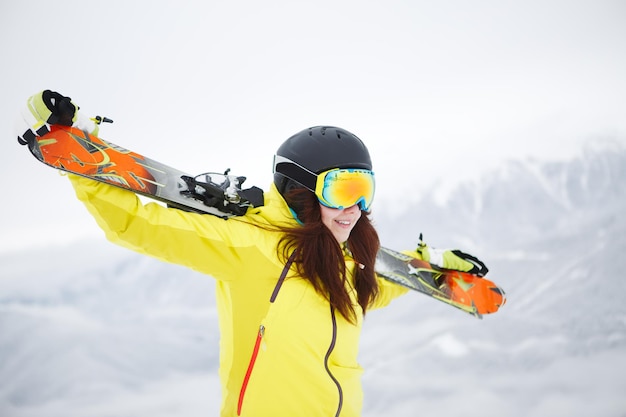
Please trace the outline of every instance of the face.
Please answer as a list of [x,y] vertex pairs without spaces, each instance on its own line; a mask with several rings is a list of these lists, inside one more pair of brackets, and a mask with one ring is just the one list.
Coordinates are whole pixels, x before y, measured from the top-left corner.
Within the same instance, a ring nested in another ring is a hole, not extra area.
[[330,230],[333,235],[340,244],[346,242],[354,226],[361,216],[361,209],[356,205],[343,209],[330,208],[320,204],[321,216],[322,221],[326,227]]

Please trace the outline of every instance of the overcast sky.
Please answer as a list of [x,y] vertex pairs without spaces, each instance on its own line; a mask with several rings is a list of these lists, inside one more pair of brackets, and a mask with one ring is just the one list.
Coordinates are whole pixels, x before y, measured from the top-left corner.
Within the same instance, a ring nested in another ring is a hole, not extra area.
[[100,130],[103,138],[191,173],[231,168],[234,173],[247,175],[250,183],[266,188],[271,180],[271,155],[284,139],[307,126],[326,124],[342,126],[361,137],[371,150],[378,180],[377,203],[381,206],[415,198],[423,188],[438,181],[458,181],[513,157],[564,158],[580,152],[582,142],[612,139],[625,144],[626,128],[626,2],[622,1],[330,1],[154,1],[150,2],[62,0],[3,1],[0,7],[0,56],[3,74],[0,126],[0,178],[4,194],[0,250],[71,240],[77,236],[100,233],[84,209],[75,199],[67,180],[34,160],[15,140],[14,119],[30,94],[49,88],[71,96],[87,115],[106,115],[116,121]]

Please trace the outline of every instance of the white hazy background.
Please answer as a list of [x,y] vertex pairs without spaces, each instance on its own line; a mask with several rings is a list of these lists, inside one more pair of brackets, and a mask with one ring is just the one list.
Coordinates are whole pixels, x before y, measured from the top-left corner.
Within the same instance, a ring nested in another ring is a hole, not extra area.
[[228,169],[248,177],[248,184],[266,188],[271,180],[271,156],[283,140],[299,130],[317,124],[339,125],[361,136],[372,152],[378,183],[375,214],[385,245],[401,248],[412,245],[421,230],[434,246],[457,245],[487,260],[494,279],[508,290],[509,304],[496,315],[479,322],[414,294],[369,317],[361,346],[367,416],[391,415],[626,416],[626,311],[622,302],[625,240],[626,50],[626,3],[622,1],[402,1],[228,2],[28,1],[0,3],[0,49],[3,98],[0,102],[0,181],[5,194],[0,226],[0,415],[9,417],[217,415],[217,335],[212,279],[134,255],[108,244],[72,191],[67,180],[33,159],[15,140],[14,119],[30,94],[49,88],[71,96],[87,115],[106,115],[116,122],[102,127],[101,137],[191,173]]
[[19,194],[19,208],[0,218],[4,248],[72,240],[77,233],[94,234],[93,222],[73,198],[66,181],[34,161],[14,141],[13,118],[31,94],[49,88],[71,96],[87,115],[105,115],[116,121],[100,131],[104,138],[191,173],[225,170],[248,176],[248,182],[265,188],[270,183],[272,154],[285,138],[311,125],[326,124],[341,126],[363,138],[373,154],[378,181],[378,203],[396,207],[418,195],[423,187],[440,179],[458,181],[512,157],[566,158],[579,151],[581,142],[626,133],[626,4],[622,1],[320,1],[218,2],[196,1],[27,1],[3,2],[0,8],[0,55],[3,65],[0,131],[5,140],[0,142],[2,188]]

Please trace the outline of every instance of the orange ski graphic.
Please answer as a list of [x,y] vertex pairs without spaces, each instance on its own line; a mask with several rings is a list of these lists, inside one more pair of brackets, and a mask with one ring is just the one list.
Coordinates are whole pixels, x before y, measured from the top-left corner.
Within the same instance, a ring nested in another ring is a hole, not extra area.
[[33,152],[39,153],[43,162],[53,167],[94,178],[133,190],[150,194],[154,194],[158,183],[143,162],[144,158],[140,155],[124,149],[75,128],[53,125],[49,133],[37,138]]

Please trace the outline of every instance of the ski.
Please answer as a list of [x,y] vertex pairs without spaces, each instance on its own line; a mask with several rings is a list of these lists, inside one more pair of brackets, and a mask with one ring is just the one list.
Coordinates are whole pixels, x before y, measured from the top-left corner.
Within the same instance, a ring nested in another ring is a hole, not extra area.
[[488,279],[464,272],[440,268],[427,262],[382,246],[377,255],[375,268],[378,275],[384,278],[429,296],[457,308],[478,318],[482,318],[483,314],[495,313],[507,301],[504,290]]
[[[184,210],[208,214],[224,218],[243,215],[251,207],[257,207],[263,205],[263,191],[257,187],[241,189],[246,177],[230,175],[228,169],[223,173],[206,173],[193,176],[76,128],[58,125],[50,125],[41,129],[35,134],[24,135],[24,139],[19,139],[20,144],[28,146],[31,153],[36,159],[50,167],[110,184],[165,203],[169,206]],[[377,255],[375,269],[379,276],[457,308],[478,318],[497,311],[506,301],[504,291],[490,280],[468,273],[438,268],[429,263],[387,248],[382,247]],[[98,122],[111,120],[97,117]]]
[[30,135],[19,142],[27,146],[34,157],[45,164],[63,171],[87,177],[138,193],[165,203],[176,208],[224,217],[243,215],[249,207],[259,206],[263,204],[263,191],[256,186],[242,191],[241,187],[246,177],[230,175],[228,170],[224,173],[206,173],[193,176],[76,128],[52,124],[46,133],[40,136]]

